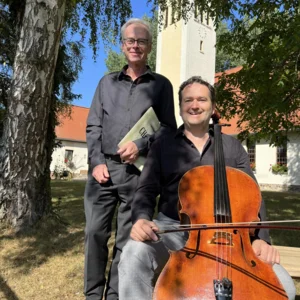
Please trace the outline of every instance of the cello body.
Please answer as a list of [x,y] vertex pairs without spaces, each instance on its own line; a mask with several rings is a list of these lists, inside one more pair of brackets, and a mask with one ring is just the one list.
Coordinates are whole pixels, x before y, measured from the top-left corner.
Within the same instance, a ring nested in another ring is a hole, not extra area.
[[[170,258],[159,277],[154,290],[153,299],[157,300],[190,299],[188,300],[203,299],[211,300],[216,299],[252,300],[263,299],[270,299],[275,300],[288,299],[286,293],[274,272],[271,265],[263,262],[253,252],[250,239],[250,232],[248,228],[236,229],[214,229],[190,231],[189,238],[184,248],[179,251],[170,253]],[[188,171],[182,178],[179,185],[179,199],[180,215],[189,217],[191,227],[195,224],[210,224],[215,223],[214,192],[214,166],[201,166]],[[234,168],[226,167],[226,175],[230,201],[231,223],[257,221],[261,202],[261,195],[257,183],[247,174]]]

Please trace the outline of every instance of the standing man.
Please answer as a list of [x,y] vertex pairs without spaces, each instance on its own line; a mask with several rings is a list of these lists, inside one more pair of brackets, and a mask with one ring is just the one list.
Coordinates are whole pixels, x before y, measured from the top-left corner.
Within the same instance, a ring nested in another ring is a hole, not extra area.
[[[175,133],[169,134],[154,142],[148,155],[132,205],[132,218],[133,226],[131,232],[131,238],[126,245],[123,250],[119,266],[120,284],[120,300],[151,300],[156,279],[169,258],[169,250],[180,250],[186,244],[188,234],[180,232],[164,234],[159,242],[156,233],[160,229],[168,228],[179,225],[178,199],[178,191],[179,181],[186,172],[197,166],[214,165],[214,140],[213,135],[209,130],[209,122],[215,108],[215,92],[213,87],[207,82],[198,77],[192,77],[181,85],[179,91],[180,114],[184,123]],[[258,258],[273,265],[273,269],[280,280],[290,299],[295,299],[295,289],[292,279],[279,264],[279,252],[269,244],[270,240],[267,229],[259,229],[252,241],[252,247]],[[248,155],[239,141],[233,137],[222,134],[222,139],[226,166],[240,169],[254,178],[249,162]],[[152,221],[156,205],[156,197],[160,194],[157,219]],[[260,219],[265,220],[265,208],[263,202],[260,211]],[[181,270],[174,270],[175,273]]]
[[[106,286],[105,299],[118,299],[118,264],[122,249],[129,237],[131,226],[131,206],[132,200],[140,173],[133,164],[139,155],[145,155],[148,151],[151,140],[172,129],[176,129],[176,122],[174,114],[173,91],[172,86],[168,79],[151,71],[147,64],[147,57],[151,50],[152,35],[148,23],[139,19],[130,19],[121,27],[122,41],[122,49],[129,63],[119,72],[108,74],[101,79],[96,90],[90,110],[87,122],[87,137],[89,164],[89,170],[85,193],[85,214],[86,218],[85,239],[85,259],[84,290],[87,300],[101,300]],[[152,136],[129,142],[119,148],[118,144],[147,110],[151,105],[162,125],[159,132]],[[115,242],[113,250],[113,259],[108,278],[106,283],[105,273],[108,257],[108,240],[111,235],[113,215],[118,206]]]

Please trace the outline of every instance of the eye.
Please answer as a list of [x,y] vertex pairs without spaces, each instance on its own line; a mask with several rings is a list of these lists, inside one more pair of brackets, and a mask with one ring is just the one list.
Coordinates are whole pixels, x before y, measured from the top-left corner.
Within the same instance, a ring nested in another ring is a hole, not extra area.
[[138,43],[140,46],[145,46],[146,44],[146,40],[142,39],[140,39],[139,38]]

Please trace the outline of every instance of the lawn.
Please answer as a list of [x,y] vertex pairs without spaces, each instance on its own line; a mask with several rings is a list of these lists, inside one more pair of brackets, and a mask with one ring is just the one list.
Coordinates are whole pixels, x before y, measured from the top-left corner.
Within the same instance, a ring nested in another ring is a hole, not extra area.
[[[85,182],[81,181],[70,181],[63,180],[52,182],[52,190],[54,214],[41,221],[38,227],[26,234],[16,236],[8,230],[2,227],[0,231],[0,299],[17,300],[28,300],[83,299],[83,279],[84,227],[85,223],[83,205],[83,197]],[[268,212],[268,218],[274,220],[300,218],[300,194],[294,193],[263,192],[263,197],[266,201]],[[271,235],[273,243],[278,245],[299,246],[299,232],[272,230]],[[297,283],[298,300],[300,300],[300,282]]]

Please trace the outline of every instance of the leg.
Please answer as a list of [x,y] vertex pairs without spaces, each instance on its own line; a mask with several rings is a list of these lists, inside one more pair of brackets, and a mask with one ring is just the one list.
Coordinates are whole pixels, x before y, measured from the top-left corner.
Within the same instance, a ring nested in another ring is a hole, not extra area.
[[274,271],[285,290],[288,296],[288,299],[290,300],[294,300],[296,295],[296,289],[293,281],[291,277],[288,273],[282,266],[278,264],[274,264],[273,267],[273,271]]
[[121,260],[119,264],[119,296],[120,300],[151,300],[155,283],[155,281],[169,257],[169,253],[167,249],[161,241],[156,243],[148,242],[140,242],[129,240],[124,248],[121,256]]
[[117,202],[117,198],[111,182],[101,185],[89,174],[85,192],[85,213],[86,217],[85,240],[85,257],[84,280],[84,292],[88,300],[101,300],[103,295],[106,280],[105,277],[105,273],[108,256],[108,250],[107,243],[111,233],[111,224]]
[[[176,233],[166,234],[162,236],[159,242],[140,242],[129,240],[123,249],[121,256],[121,260],[119,264],[119,292],[120,300],[151,300],[156,280],[169,258],[169,253],[168,249],[173,250],[180,250],[184,245],[188,236],[186,233],[178,232]],[[159,213],[156,220],[153,221],[162,229],[166,225],[175,225],[180,223],[167,217],[160,213]]]
[[115,300],[119,299],[118,294],[118,266],[122,250],[129,238],[130,232],[132,226],[131,219],[131,205],[136,188],[140,172],[133,166],[129,165],[122,165],[122,169],[119,168],[118,175],[113,177],[114,179],[114,183],[118,182],[118,191],[119,203],[117,220],[116,233],[116,239],[113,251],[113,259],[107,282],[107,286],[105,295],[105,299],[110,300]]

